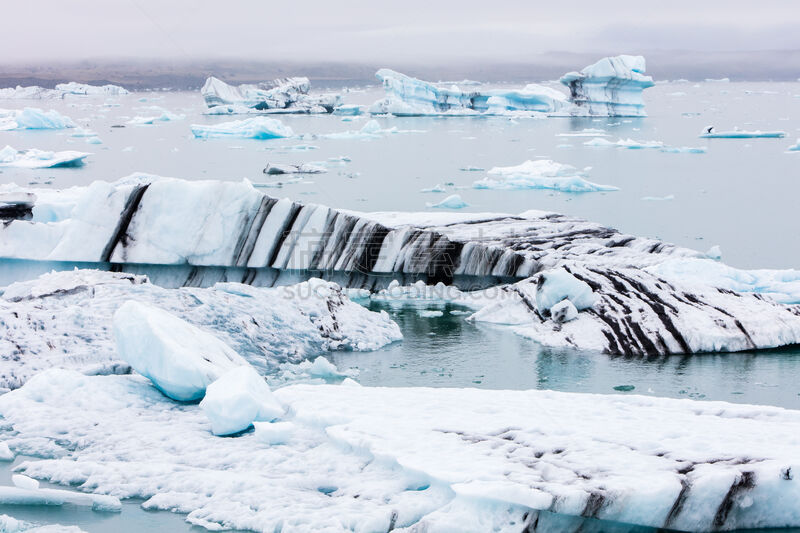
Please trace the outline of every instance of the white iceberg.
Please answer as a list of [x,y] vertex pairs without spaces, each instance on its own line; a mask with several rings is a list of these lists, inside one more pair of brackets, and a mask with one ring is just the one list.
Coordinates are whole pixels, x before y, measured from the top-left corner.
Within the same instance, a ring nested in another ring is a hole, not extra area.
[[0,99],[34,99],[38,100],[45,99],[60,99],[64,97],[64,93],[65,92],[53,89],[48,89],[38,86],[28,86],[24,87],[19,85],[15,87],[0,88]]
[[353,116],[361,115],[363,106],[355,104],[341,104],[343,105],[338,105],[334,108],[333,113],[335,115],[352,117]]
[[210,420],[213,434],[221,436],[234,434],[248,429],[254,421],[271,421],[283,415],[284,409],[275,399],[268,385],[255,369],[248,366],[238,366],[226,372],[206,388],[205,395],[199,406]]
[[276,119],[265,117],[254,117],[246,119],[210,125],[192,124],[191,129],[194,137],[206,139],[211,138],[238,138],[261,139],[286,138],[294,135],[292,129]]
[[608,139],[598,137],[584,143],[584,145],[591,146],[600,146],[598,147],[612,146],[630,149],[644,149],[649,148],[664,149],[664,143],[660,141],[638,141],[630,138],[626,139],[620,139],[615,142],[607,140]]
[[535,160],[528,160],[519,165],[506,167],[494,167],[488,171],[489,176],[473,183],[473,188],[478,189],[520,190],[525,189],[546,189],[567,192],[581,192],[614,191],[619,189],[614,186],[594,183],[585,179],[583,173],[569,165],[559,163],[552,160],[539,159]]
[[464,201],[459,194],[454,194],[447,197],[439,202],[435,203],[428,203],[425,205],[429,208],[459,209],[461,209],[469,206],[469,204]]
[[[0,396],[0,412],[21,447],[51,456],[52,460],[23,462],[18,469],[28,476],[76,485],[99,494],[143,498],[143,508],[188,512],[187,521],[211,528],[314,531],[385,531],[410,527],[428,531],[569,531],[602,529],[603,521],[670,530],[703,531],[799,526],[796,504],[800,491],[796,468],[800,412],[773,407],[624,395],[577,394],[542,390],[514,391],[468,389],[294,385],[275,390],[275,398],[287,408],[288,417],[277,424],[255,423],[256,432],[223,439],[212,436],[203,410],[197,405],[178,405],[158,393],[139,376],[86,376],[66,370],[50,370],[37,375],[22,388]],[[555,520],[568,521],[569,528],[547,527]]]
[[207,105],[213,111],[220,109],[222,113],[237,113],[254,111],[280,113],[330,113],[340,104],[341,96],[334,94],[309,95],[310,83],[307,77],[295,77],[275,80],[271,83],[264,83],[257,85],[247,84],[232,86],[214,77],[209,77],[200,91]]
[[109,84],[98,86],[74,82],[70,82],[55,85],[55,89],[66,94],[81,95],[100,95],[111,96],[126,95],[130,92],[120,86]]
[[369,111],[373,114],[391,114],[397,116],[456,115],[495,114],[506,114],[510,112],[534,112],[547,113],[560,110],[567,106],[566,95],[554,89],[536,84],[531,84],[520,90],[494,90],[462,91],[457,86],[445,87],[426,82],[388,69],[379,69],[375,76],[381,81],[387,96],[371,105]]
[[640,56],[621,55],[613,57],[606,57],[578,72],[570,72],[561,77],[560,81],[570,89],[570,100],[573,106],[569,114],[608,116],[628,116],[637,117],[646,116],[642,96],[643,90],[654,85],[652,78],[644,74],[646,67],[645,57]]
[[248,364],[243,358],[218,338],[161,309],[128,299],[115,313],[113,320],[113,330],[119,356],[136,371],[153,381],[157,388],[171,398],[181,401],[190,401],[202,398],[208,385],[233,368]]
[[12,147],[7,146],[0,151],[0,167],[13,167],[34,169],[79,166],[83,163],[85,158],[92,154],[75,151],[67,151],[55,152],[32,149],[18,151]]
[[35,108],[27,107],[21,110],[12,110],[0,109],[0,131],[35,129],[59,129],[74,128],[75,124],[70,118],[63,115],[54,110],[45,111]]

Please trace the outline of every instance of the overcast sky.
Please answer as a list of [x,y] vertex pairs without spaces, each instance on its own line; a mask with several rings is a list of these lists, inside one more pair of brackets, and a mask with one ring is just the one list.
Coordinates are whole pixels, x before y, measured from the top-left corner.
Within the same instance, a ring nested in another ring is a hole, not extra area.
[[445,60],[522,61],[548,51],[628,53],[656,50],[738,51],[776,49],[800,49],[800,4],[797,0],[671,0],[659,2],[625,0],[545,2],[535,1],[473,1],[406,0],[402,2],[311,0],[2,0],[4,23],[0,32],[0,63],[58,61],[68,59],[125,58],[200,59],[234,58],[267,61],[395,61],[424,63]]

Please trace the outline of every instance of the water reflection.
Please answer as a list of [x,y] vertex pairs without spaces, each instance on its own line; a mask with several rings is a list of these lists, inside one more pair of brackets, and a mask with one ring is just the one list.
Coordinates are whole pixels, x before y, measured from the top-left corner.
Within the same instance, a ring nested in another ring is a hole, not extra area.
[[[440,307],[444,315],[436,318],[423,318],[414,307],[395,308],[384,302],[371,302],[370,309],[388,311],[403,330],[404,340],[374,352],[338,353],[333,356],[338,366],[359,368],[359,380],[365,385],[398,386],[469,387],[495,389],[549,389],[573,392],[642,394],[658,396],[774,405],[800,409],[800,348],[793,347],[755,352],[656,357],[651,359],[616,357],[594,352],[547,348],[514,334],[507,328],[467,322],[461,308],[447,304]],[[623,385],[634,386],[631,392],[618,391],[613,388]]]

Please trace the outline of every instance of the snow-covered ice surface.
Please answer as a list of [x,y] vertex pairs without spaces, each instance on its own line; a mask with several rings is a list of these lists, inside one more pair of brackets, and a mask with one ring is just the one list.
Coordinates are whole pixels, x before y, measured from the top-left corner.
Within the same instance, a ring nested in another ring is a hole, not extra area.
[[193,124],[190,129],[195,137],[204,139],[215,138],[268,139],[290,137],[294,135],[292,129],[284,125],[280,120],[266,117],[254,117],[246,119],[210,125]]
[[127,90],[122,87],[109,84],[101,86],[96,86],[74,82],[56,84],[55,89],[49,89],[38,86],[20,86],[5,88],[0,88],[0,99],[61,99],[68,95],[87,95],[116,96],[130,94]]
[[30,533],[86,533],[77,526],[68,526],[60,524],[53,524],[41,526],[30,522],[16,519],[8,515],[0,514],[0,531],[3,533],[21,533],[25,532]]
[[[0,301],[0,387],[15,388],[37,372],[52,367],[66,367],[89,373],[116,373],[129,371],[134,361],[125,362],[125,352],[119,352],[112,336],[112,316],[128,299],[159,308],[218,338],[264,373],[276,373],[281,363],[297,363],[330,350],[371,350],[400,339],[400,331],[385,313],[374,313],[347,299],[336,285],[314,279],[297,285],[272,289],[261,289],[233,283],[219,284],[210,289],[188,288],[175,290],[158,287],[148,282],[144,276],[85,270],[50,273],[31,281],[17,283],[7,287]],[[148,338],[137,337],[143,351],[155,349]]]
[[430,83],[387,69],[379,69],[376,74],[386,93],[386,97],[373,103],[369,110],[373,114],[391,114],[397,116],[419,116],[495,114],[506,114],[518,112],[529,113],[547,113],[561,110],[567,106],[566,95],[552,88],[535,84],[530,84],[521,89],[505,91],[493,89],[463,91],[456,86],[447,87]]
[[69,166],[78,166],[82,164],[84,159],[92,154],[83,152],[73,151],[52,152],[35,149],[17,150],[10,146],[0,149],[0,167],[14,167],[34,169],[43,168],[49,168]]
[[232,114],[254,112],[293,113],[330,113],[341,103],[341,97],[335,94],[309,95],[310,83],[307,77],[295,77],[275,80],[271,83],[264,83],[257,85],[248,84],[232,86],[214,77],[209,77],[201,89],[201,93],[211,113]]
[[614,191],[619,189],[611,185],[598,184],[585,179],[585,173],[568,165],[545,159],[528,160],[519,165],[507,167],[494,167],[488,171],[488,176],[473,183],[474,189],[490,189],[509,190],[532,189],[546,189],[567,192],[583,192]]
[[408,528],[412,531],[551,531],[546,514],[537,525],[539,510],[575,517],[573,526],[592,518],[639,525],[697,531],[796,526],[800,521],[796,501],[800,494],[796,474],[800,413],[783,409],[709,402],[532,391],[485,391],[470,389],[383,388],[333,385],[293,385],[276,390],[275,397],[289,409],[279,433],[246,433],[236,438],[217,438],[199,406],[173,403],[139,376],[86,376],[67,370],[50,370],[35,377],[22,388],[0,397],[0,412],[16,433],[8,440],[14,448],[28,450],[49,459],[22,463],[19,469],[27,475],[119,497],[144,497],[143,507],[188,513],[187,521],[199,525],[272,531],[279,525],[283,530],[376,531]]
[[646,116],[642,96],[643,90],[654,85],[652,78],[644,74],[646,67],[645,57],[640,56],[621,55],[614,57],[606,57],[578,72],[570,72],[561,77],[560,81],[570,89],[570,101],[574,104],[574,108],[570,110],[570,114],[579,114],[607,116]]

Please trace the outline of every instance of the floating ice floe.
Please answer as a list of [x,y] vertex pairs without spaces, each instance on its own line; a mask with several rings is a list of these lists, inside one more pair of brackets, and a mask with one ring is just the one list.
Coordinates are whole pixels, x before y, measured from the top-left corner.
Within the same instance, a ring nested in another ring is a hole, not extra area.
[[339,105],[334,108],[333,113],[334,115],[345,116],[356,116],[361,114],[363,106],[354,104],[342,104],[344,105]]
[[520,165],[507,167],[494,167],[488,171],[489,176],[473,183],[474,189],[499,189],[503,190],[538,189],[558,190],[564,192],[580,192],[613,191],[618,190],[616,186],[598,184],[586,180],[583,173],[571,166],[550,160],[540,159],[526,161]]
[[69,151],[55,152],[32,149],[19,151],[9,146],[7,146],[0,151],[0,167],[13,167],[34,169],[79,166],[84,162],[83,160],[92,154],[75,151]]
[[292,113],[331,113],[340,103],[341,99],[340,95],[335,94],[309,95],[310,83],[307,77],[295,77],[275,80],[271,83],[264,83],[256,85],[248,84],[232,86],[214,77],[209,77],[200,91],[209,109],[223,113],[253,112]]
[[157,122],[165,122],[181,120],[185,118],[185,114],[176,114],[158,106],[152,106],[148,109],[158,114],[147,116],[137,116],[128,121],[128,124],[137,125],[151,125]]
[[730,82],[730,78],[724,77],[726,78],[720,78],[716,79],[712,78],[706,78],[704,81],[708,83],[726,83]]
[[376,74],[386,92],[386,97],[372,104],[369,110],[371,114],[391,114],[397,116],[453,115],[502,114],[517,112],[535,112],[546,113],[561,110],[567,106],[566,95],[554,89],[533,83],[520,90],[485,90],[463,91],[456,86],[446,87],[427,82],[387,69],[379,69]]
[[736,129],[729,131],[714,131],[714,127],[709,127],[698,137],[703,138],[731,138],[735,139],[746,138],[782,138],[786,136],[785,131],[759,131],[761,130],[749,131]]
[[[150,284],[144,276],[87,270],[78,270],[47,274],[32,281],[15,283],[7,287],[0,301],[0,387],[16,388],[35,373],[47,368],[66,367],[89,373],[113,373],[130,371],[130,366],[151,377],[166,391],[172,391],[173,381],[181,377],[181,390],[187,390],[186,375],[195,378],[193,390],[198,391],[224,370],[242,361],[231,349],[264,373],[274,372],[282,362],[296,363],[329,350],[371,350],[402,338],[398,326],[384,313],[374,313],[347,299],[336,284],[315,280],[288,287],[261,289],[234,283],[221,283],[210,289],[166,289]],[[201,355],[215,348],[213,360],[199,360]],[[125,305],[116,319],[112,318],[126,299],[136,301]],[[178,345],[176,340],[182,331],[185,338]],[[116,343],[112,335],[112,325],[118,338]]]
[[285,164],[269,163],[263,170],[264,174],[272,175],[295,174],[316,174],[329,172],[325,166],[308,163],[297,165]]
[[570,102],[574,105],[569,114],[611,116],[646,116],[642,96],[643,90],[654,85],[652,78],[644,74],[646,67],[645,57],[640,56],[621,55],[613,57],[606,57],[578,72],[571,72],[561,77],[560,81],[570,89]]
[[4,533],[88,533],[76,526],[69,526],[58,524],[38,525],[34,523],[16,519],[8,515],[0,514],[0,530]]
[[383,129],[377,120],[373,119],[367,122],[360,130],[339,132],[321,135],[322,137],[330,139],[347,140],[367,140],[378,139],[388,134],[411,133],[424,133],[424,130],[401,130],[396,127]]
[[657,149],[667,153],[706,153],[707,147],[676,147],[666,146],[662,141],[639,141],[632,139],[620,139],[616,142],[603,138],[598,137],[585,142],[583,145],[597,147],[614,147],[630,149]]
[[442,185],[438,184],[433,187],[420,189],[420,192],[425,193],[441,193],[446,192],[446,188]]
[[54,110],[45,111],[35,108],[27,107],[21,110],[12,110],[0,109],[0,131],[32,129],[59,129],[74,128],[75,124],[70,118],[63,115]]
[[[23,387],[0,397],[0,414],[12,429],[16,445],[52,459],[24,462],[17,468],[27,476],[71,484],[94,493],[144,499],[143,508],[188,512],[187,521],[210,529],[376,531],[409,528],[428,531],[572,531],[602,528],[603,521],[670,530],[706,531],[797,526],[800,522],[796,505],[800,492],[796,470],[800,412],[773,407],[616,395],[468,389],[295,385],[275,390],[274,397],[288,412],[279,424],[255,423],[256,431],[233,438],[215,438],[201,406],[174,403],[157,392],[140,376],[85,376],[72,371],[53,369],[37,375]],[[109,497],[78,493],[86,499]]]
[[[101,182],[60,191],[0,185],[0,194],[12,196],[8,211],[0,208],[0,259],[0,276],[17,279],[54,268],[69,268],[78,261],[107,269],[110,262],[123,272],[146,273],[163,286],[216,286],[210,290],[182,289],[212,302],[202,320],[149,284],[94,290],[94,294],[114,294],[113,307],[104,299],[97,300],[101,315],[107,317],[133,292],[149,295],[144,300],[201,327],[215,316],[222,303],[258,317],[239,297],[220,300],[220,288],[239,294],[251,290],[260,295],[269,289],[251,289],[246,285],[214,285],[220,281],[236,281],[259,286],[288,284],[319,275],[351,288],[381,290],[394,278],[401,284],[439,282],[469,290],[475,320],[514,325],[514,330],[543,344],[638,356],[658,354],[739,351],[800,343],[800,307],[800,286],[800,272],[793,270],[737,270],[707,258],[705,254],[652,239],[635,237],[595,223],[547,212],[531,211],[517,215],[439,211],[416,213],[359,213],[271,198],[247,182],[187,181],[139,175],[112,184]],[[593,288],[597,303],[566,323],[557,323],[536,307],[536,288],[542,275],[561,267]],[[102,340],[85,347],[85,331],[75,338],[47,337],[22,318],[38,311],[10,308],[3,319],[10,333],[0,335],[4,341],[15,331],[24,338],[0,350],[32,372],[45,356],[19,358],[19,346],[34,345],[26,351],[63,359],[62,343],[77,342],[87,354],[105,353]],[[335,324],[326,321],[324,343],[318,332],[285,336],[295,346],[299,337],[319,347],[346,336],[345,345],[365,347],[367,339],[391,339],[393,324],[379,317],[361,317],[382,333],[359,331],[356,320],[346,327],[337,310]],[[267,366],[281,356],[253,340],[214,328],[212,332],[249,361]],[[69,314],[51,312],[59,300],[74,301],[59,291],[59,299],[48,300],[40,313],[48,327],[70,328]],[[321,307],[344,296],[320,280],[316,285],[331,295],[310,300]],[[16,301],[20,290],[11,286],[0,301]],[[695,277],[687,276],[671,262],[693,266]],[[284,312],[293,313],[305,300],[292,298]],[[84,289],[75,293],[84,307],[92,303]],[[319,317],[330,320],[332,309],[324,306]],[[258,298],[274,298],[282,289],[275,289]],[[85,324],[107,325],[78,315]],[[239,311],[220,322],[228,327]],[[245,329],[246,334],[262,335],[259,328]],[[99,357],[109,368],[114,356]],[[275,324],[274,320],[261,317],[258,324]],[[58,348],[54,351],[46,345],[47,338]]]
[[254,117],[246,119],[209,125],[192,124],[191,129],[195,138],[236,138],[267,139],[291,137],[294,133],[290,127],[286,126],[279,120],[266,117]]
[[428,203],[425,205],[429,208],[459,209],[461,209],[470,206],[458,194],[454,194],[447,197],[439,202],[433,203]]
[[799,138],[795,145],[793,145],[788,147],[787,150],[787,151],[792,152],[800,152],[800,140]]

